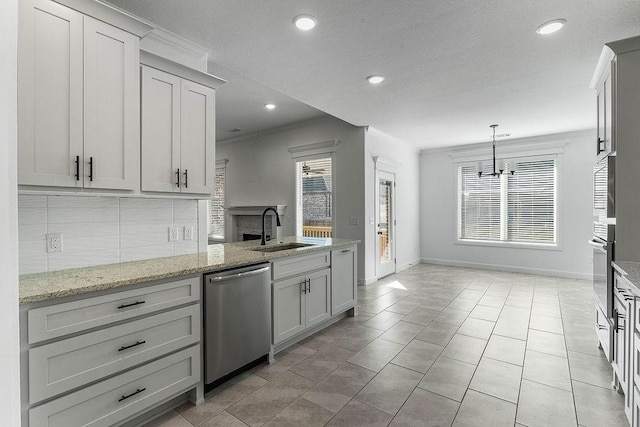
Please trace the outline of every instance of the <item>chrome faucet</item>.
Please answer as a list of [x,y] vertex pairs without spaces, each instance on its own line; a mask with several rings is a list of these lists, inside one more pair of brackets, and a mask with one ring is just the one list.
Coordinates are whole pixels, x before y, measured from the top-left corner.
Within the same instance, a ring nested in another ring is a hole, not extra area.
[[[267,207],[264,211],[262,215],[262,226],[261,241],[261,245],[266,245],[265,223],[265,218],[268,211],[271,210],[276,215],[277,227],[281,226],[281,224],[279,216],[275,208],[271,207]],[[273,235],[273,230],[272,233]]]

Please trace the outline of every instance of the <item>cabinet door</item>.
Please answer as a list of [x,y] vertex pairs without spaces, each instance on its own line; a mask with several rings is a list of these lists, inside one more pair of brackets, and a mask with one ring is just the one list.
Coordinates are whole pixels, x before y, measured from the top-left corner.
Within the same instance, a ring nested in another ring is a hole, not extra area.
[[301,332],[305,329],[305,318],[306,320],[304,293],[304,277],[297,277],[273,283],[273,343],[276,344],[285,340]]
[[616,297],[614,297],[614,318],[615,322],[614,341],[614,358],[613,367],[622,389],[626,390],[626,380],[625,369],[626,359],[625,342],[626,318],[626,312],[624,304]]
[[331,252],[331,314],[335,315],[355,306],[356,300],[356,247],[340,249]]
[[[83,16],[79,13],[54,2],[43,0],[30,1],[21,0],[19,13],[18,98],[18,183],[24,185],[36,185],[74,187],[82,187],[83,128]],[[76,157],[78,161],[79,173],[76,179]]]
[[181,81],[179,77],[142,65],[141,120],[142,167],[141,190],[146,191],[179,192],[181,179],[180,170],[180,101]]
[[214,185],[215,161],[215,113],[214,90],[209,88],[183,79],[181,95],[181,144],[180,159],[182,171],[182,193],[212,194]]
[[84,187],[91,188],[131,190],[139,188],[140,154],[140,121],[139,42],[138,37],[97,20],[85,16],[84,33],[84,154],[85,170]]
[[330,292],[331,286],[331,269],[326,269],[306,275],[306,277],[309,281],[308,288],[306,295],[306,327],[309,328],[329,318],[330,316],[330,306],[331,296]]

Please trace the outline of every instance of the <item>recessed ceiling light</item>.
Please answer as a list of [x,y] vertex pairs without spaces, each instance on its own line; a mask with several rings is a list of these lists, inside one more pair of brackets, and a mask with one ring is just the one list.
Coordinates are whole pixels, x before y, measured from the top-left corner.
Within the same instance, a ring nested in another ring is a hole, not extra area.
[[380,84],[383,80],[384,82],[385,77],[379,74],[375,74],[367,77],[366,80],[370,83],[375,85]]
[[536,31],[539,34],[544,35],[553,33],[561,29],[566,23],[566,19],[556,19],[545,23],[539,26]]
[[313,16],[309,15],[299,15],[294,18],[293,22],[295,26],[299,29],[303,31],[308,31],[314,28],[317,24],[317,20]]
[[272,110],[276,108],[276,105],[272,103],[267,103],[266,105],[265,103],[265,108],[269,110]]

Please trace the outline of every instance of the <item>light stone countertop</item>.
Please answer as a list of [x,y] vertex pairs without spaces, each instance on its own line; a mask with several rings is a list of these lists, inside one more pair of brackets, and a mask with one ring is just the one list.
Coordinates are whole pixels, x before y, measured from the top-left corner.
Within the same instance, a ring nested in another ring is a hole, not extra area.
[[50,299],[82,294],[94,291],[110,289],[157,280],[221,270],[233,267],[245,266],[287,257],[323,251],[358,244],[358,240],[298,237],[286,237],[277,242],[273,241],[267,242],[266,248],[288,243],[306,243],[314,246],[267,253],[251,250],[260,247],[259,241],[252,241],[209,245],[207,252],[113,264],[43,273],[21,275],[19,279],[19,300],[21,304],[43,301]]
[[635,287],[637,292],[640,292],[640,262],[613,261],[612,263],[615,269],[619,272]]

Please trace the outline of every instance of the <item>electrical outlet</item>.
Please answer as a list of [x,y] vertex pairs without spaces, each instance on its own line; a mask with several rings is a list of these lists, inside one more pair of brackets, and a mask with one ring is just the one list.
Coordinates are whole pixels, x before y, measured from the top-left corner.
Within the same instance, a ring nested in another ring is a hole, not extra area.
[[350,225],[358,225],[359,223],[359,218],[357,217],[350,217],[349,220]]
[[193,226],[184,226],[184,240],[193,240]]
[[47,233],[47,253],[62,252],[63,250],[63,233]]
[[169,241],[172,242],[177,241],[178,239],[178,227],[172,226],[170,226],[169,229]]

